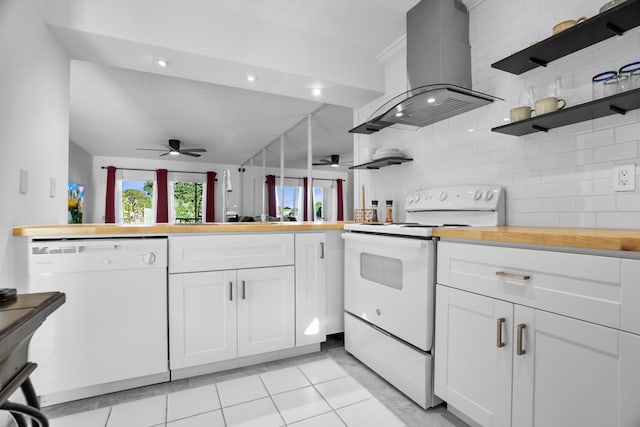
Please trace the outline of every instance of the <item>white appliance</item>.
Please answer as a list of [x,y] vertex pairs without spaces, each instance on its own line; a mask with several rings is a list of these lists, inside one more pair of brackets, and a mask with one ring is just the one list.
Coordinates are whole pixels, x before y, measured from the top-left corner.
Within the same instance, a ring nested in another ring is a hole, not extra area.
[[35,334],[30,344],[30,359],[39,365],[31,378],[44,406],[119,390],[165,381],[169,380],[167,324],[167,238],[127,239],[35,240],[29,244],[29,292],[58,291],[66,293],[66,303],[43,324]]
[[485,186],[444,187],[421,190],[409,195],[405,202],[406,223],[382,224],[347,224],[342,236],[345,241],[345,349],[359,359],[425,409],[441,402],[433,393],[433,348],[435,296],[435,244],[432,234],[433,228],[447,226],[495,226],[504,224],[505,212],[505,196],[503,187]]

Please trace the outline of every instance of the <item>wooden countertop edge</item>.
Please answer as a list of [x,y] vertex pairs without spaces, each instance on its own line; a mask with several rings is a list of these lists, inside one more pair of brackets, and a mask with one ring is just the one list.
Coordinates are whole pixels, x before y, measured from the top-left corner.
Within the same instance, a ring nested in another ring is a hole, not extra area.
[[433,235],[443,238],[451,238],[529,244],[619,251],[627,251],[640,252],[640,230],[604,229],[560,228],[536,227],[519,227],[503,226],[499,227],[447,228],[435,229]]
[[266,231],[302,231],[325,230],[342,230],[346,222],[296,222],[270,223],[249,222],[245,223],[216,223],[194,224],[170,224],[136,225],[92,224],[52,225],[43,225],[14,227],[12,234],[17,237],[56,237],[79,236],[108,235],[126,235],[131,236],[147,234],[152,235],[158,235],[188,233],[206,233]]

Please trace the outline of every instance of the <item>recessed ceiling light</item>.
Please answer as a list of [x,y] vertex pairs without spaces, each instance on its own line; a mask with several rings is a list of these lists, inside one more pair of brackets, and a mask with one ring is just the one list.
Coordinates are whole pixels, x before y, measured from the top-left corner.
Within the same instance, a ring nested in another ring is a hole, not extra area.
[[163,58],[159,58],[157,59],[156,60],[156,65],[160,66],[158,67],[166,68],[170,63],[167,59]]
[[322,94],[322,90],[319,88],[314,88],[312,92],[314,96],[320,96]]
[[257,78],[253,75],[247,75],[246,79],[247,79],[248,82],[254,82],[256,79]]
[[471,128],[467,130],[469,131],[467,132],[471,133],[475,131],[475,129]]
[[397,117],[402,117],[404,114],[402,112],[398,112],[394,115]]
[[437,100],[433,97],[431,97],[427,99],[427,102],[429,103],[433,103]]

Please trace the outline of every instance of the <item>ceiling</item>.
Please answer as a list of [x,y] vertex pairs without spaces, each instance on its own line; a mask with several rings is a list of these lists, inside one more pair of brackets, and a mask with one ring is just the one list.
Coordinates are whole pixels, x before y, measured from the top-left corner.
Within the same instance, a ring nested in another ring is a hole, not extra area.
[[[312,1],[282,0],[39,0],[43,16],[71,57],[70,139],[92,154],[103,156],[152,158],[160,153],[135,149],[159,147],[171,138],[180,139],[185,147],[204,147],[209,151],[196,161],[233,164],[242,164],[285,132],[285,166],[306,168],[307,129],[304,117],[324,104],[330,104],[315,115],[313,124],[313,160],[341,153],[341,160],[352,152],[352,137],[346,132],[352,125],[352,110],[380,96],[384,91],[384,71],[375,56],[405,33],[405,13],[419,0],[318,0]],[[167,68],[159,68],[154,61],[162,56],[171,62]],[[279,144],[275,144],[277,155],[267,155],[268,163],[279,162]],[[250,84],[245,77],[249,74],[256,75],[256,81]],[[312,88],[322,88],[322,95],[313,96]],[[291,129],[302,120],[303,124]]]

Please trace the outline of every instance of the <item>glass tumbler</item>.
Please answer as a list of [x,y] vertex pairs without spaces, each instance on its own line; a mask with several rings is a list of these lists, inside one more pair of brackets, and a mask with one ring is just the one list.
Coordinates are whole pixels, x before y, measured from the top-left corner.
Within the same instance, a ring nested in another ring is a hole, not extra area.
[[616,71],[606,71],[595,75],[592,79],[592,99],[598,99],[616,94],[618,89],[618,75]]
[[618,74],[620,77],[624,76],[626,80],[620,81],[620,91],[629,90],[640,88],[640,61],[636,61],[625,65],[620,68]]

